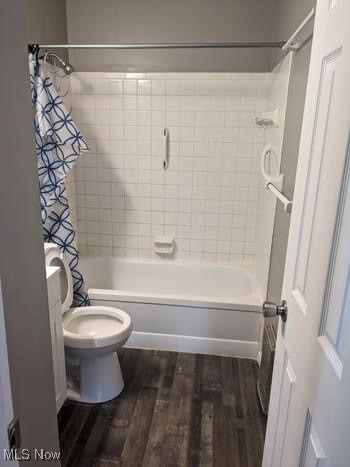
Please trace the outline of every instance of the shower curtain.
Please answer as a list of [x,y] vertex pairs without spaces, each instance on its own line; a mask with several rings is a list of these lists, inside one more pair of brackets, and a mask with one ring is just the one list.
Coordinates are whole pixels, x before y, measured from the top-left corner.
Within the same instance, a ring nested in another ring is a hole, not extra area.
[[45,70],[38,56],[38,50],[29,55],[29,62],[32,98],[34,114],[35,144],[37,158],[44,241],[54,243],[65,253],[69,262],[73,280],[74,293],[73,306],[84,306],[89,305],[89,299],[85,290],[83,277],[79,270],[79,256],[75,241],[75,233],[71,220],[69,207],[65,189],[65,180],[68,173],[73,167],[76,160],[83,152],[89,149],[72,119],[71,115],[66,109],[49,76],[45,75]]

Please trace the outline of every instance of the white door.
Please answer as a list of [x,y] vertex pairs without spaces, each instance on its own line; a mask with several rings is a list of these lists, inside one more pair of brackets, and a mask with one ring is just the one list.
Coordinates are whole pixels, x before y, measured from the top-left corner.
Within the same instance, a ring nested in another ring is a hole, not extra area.
[[318,0],[317,5],[313,43],[300,148],[283,290],[283,298],[288,302],[288,321],[279,326],[274,373],[263,463],[263,467],[350,467],[350,266],[350,159],[349,140],[350,118],[350,0]]

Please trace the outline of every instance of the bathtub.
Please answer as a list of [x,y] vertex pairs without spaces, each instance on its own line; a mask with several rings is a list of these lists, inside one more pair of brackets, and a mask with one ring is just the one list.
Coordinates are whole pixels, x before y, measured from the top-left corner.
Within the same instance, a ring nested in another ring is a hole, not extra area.
[[117,306],[131,315],[134,330],[126,345],[127,347],[202,353],[258,359],[259,355],[262,327],[262,317],[261,310],[262,298],[255,276],[248,268],[228,265],[174,261],[162,261],[113,257],[89,256],[81,258],[80,266],[84,276],[92,305]]

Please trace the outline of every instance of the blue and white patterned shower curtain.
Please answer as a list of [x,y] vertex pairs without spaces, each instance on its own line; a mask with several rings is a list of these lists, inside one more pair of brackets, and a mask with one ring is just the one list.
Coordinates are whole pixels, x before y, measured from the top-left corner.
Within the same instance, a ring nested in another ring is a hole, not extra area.
[[74,290],[74,296],[73,305],[78,306],[89,305],[89,300],[85,291],[83,277],[78,268],[79,256],[75,243],[75,233],[71,222],[69,206],[65,190],[65,180],[68,173],[73,167],[76,160],[88,147],[71,117],[49,76],[45,76],[45,70],[39,60],[37,52],[29,55],[29,60],[32,100],[34,112],[35,141],[38,169],[44,241],[55,243],[67,256],[72,274]]

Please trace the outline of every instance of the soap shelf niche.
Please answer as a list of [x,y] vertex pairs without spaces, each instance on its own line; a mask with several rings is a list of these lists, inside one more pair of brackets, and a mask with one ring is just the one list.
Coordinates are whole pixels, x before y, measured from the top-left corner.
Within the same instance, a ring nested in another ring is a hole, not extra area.
[[161,255],[170,255],[174,253],[175,249],[175,241],[174,237],[170,236],[155,236],[153,240],[153,244],[154,252]]
[[266,128],[277,127],[279,126],[279,108],[275,108],[275,109],[268,111],[263,112],[255,117],[255,123],[259,126]]

